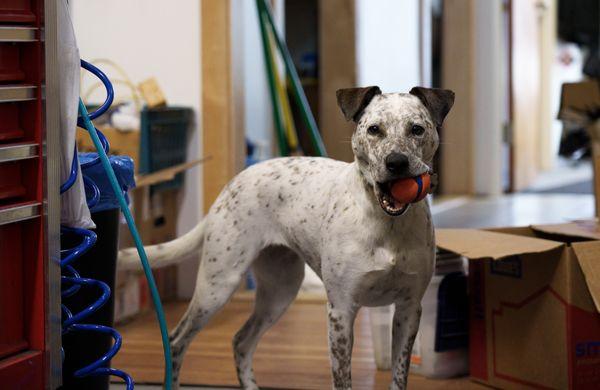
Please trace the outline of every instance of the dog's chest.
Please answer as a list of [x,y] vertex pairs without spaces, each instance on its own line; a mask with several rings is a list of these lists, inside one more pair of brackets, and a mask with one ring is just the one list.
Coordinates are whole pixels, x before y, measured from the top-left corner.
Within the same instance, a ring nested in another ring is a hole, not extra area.
[[[352,240],[344,240],[342,245],[336,245],[337,239],[331,239],[331,247],[336,249],[339,257],[334,255],[335,263],[324,265],[330,267],[332,278],[345,280],[342,285],[351,286],[356,300],[365,306],[380,306],[421,296],[430,280],[433,270],[435,256],[434,235],[429,212],[426,205],[416,205],[412,211],[399,218],[389,219],[383,224],[378,221],[359,220],[359,223],[350,224],[341,222],[342,226],[353,226],[360,231],[355,233]],[[334,225],[333,228],[342,229]]]
[[387,247],[383,246],[375,249],[373,254],[367,265],[358,276],[357,290],[356,295],[361,304],[368,306],[376,306],[385,305],[400,301],[406,301],[422,294],[431,277],[434,264],[434,251],[426,245],[418,244],[417,246],[407,245],[401,249],[396,246]]

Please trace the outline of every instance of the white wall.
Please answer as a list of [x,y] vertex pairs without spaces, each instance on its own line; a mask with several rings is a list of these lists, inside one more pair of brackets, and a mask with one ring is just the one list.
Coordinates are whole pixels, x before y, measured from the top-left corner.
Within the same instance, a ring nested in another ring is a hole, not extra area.
[[377,85],[385,92],[408,92],[412,87],[420,85],[419,18],[419,0],[356,0],[357,77],[357,86]]
[[495,2],[482,1],[474,3],[475,11],[475,27],[474,46],[475,50],[474,105],[474,141],[472,152],[474,159],[474,186],[475,193],[485,195],[498,195],[502,193],[502,169],[503,165],[502,152],[503,114],[506,100],[504,84],[509,81],[504,79],[507,70],[503,68],[503,58],[508,54],[503,51],[502,8]]
[[[80,53],[83,59],[107,58],[119,64],[128,74],[135,84],[149,77],[156,77],[170,104],[188,106],[195,109],[196,130],[189,141],[188,158],[193,159],[199,157],[202,150],[201,146],[200,109],[201,100],[200,69],[200,1],[196,0],[91,0],[70,0],[71,12]],[[178,236],[189,230],[199,221],[202,210],[202,169],[197,167],[187,172],[184,194],[178,226]],[[180,295],[189,296],[195,279],[195,272],[189,270],[190,265],[180,266]],[[86,90],[92,78],[88,77],[81,90]],[[109,77],[116,77],[116,73],[106,68]]]
[[[243,63],[240,81],[243,87],[239,93],[243,93],[243,100],[244,112],[243,112],[245,132],[247,137],[254,142],[261,142],[272,145],[274,131],[273,122],[272,106],[270,98],[264,60],[261,35],[259,27],[255,1],[235,0],[233,6],[241,8],[241,12],[234,15],[242,25],[241,29],[234,30],[237,34],[242,43],[241,48],[243,52],[240,59]],[[267,147],[267,152],[271,152],[271,147]]]

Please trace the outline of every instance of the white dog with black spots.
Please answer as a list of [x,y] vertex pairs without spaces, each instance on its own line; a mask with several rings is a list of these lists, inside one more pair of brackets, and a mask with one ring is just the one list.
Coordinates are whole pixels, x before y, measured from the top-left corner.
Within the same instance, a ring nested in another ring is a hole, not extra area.
[[[338,103],[346,118],[357,123],[351,139],[355,162],[347,163],[325,158],[301,157],[277,158],[249,167],[231,180],[218,197],[203,220],[190,232],[171,242],[146,248],[152,267],[160,267],[179,262],[196,255],[200,260],[195,291],[186,313],[170,336],[173,359],[174,386],[178,386],[178,377],[185,351],[194,337],[227,302],[251,266],[257,283],[254,312],[232,340],[239,381],[243,389],[258,389],[252,369],[252,357],[260,338],[281,316],[295,298],[304,277],[304,263],[308,264],[323,281],[327,294],[329,345],[334,389],[351,389],[351,359],[353,340],[353,324],[359,308],[394,304],[393,335],[393,378],[390,389],[406,389],[410,354],[419,323],[421,310],[420,301],[431,278],[435,259],[435,238],[428,202],[400,204],[390,195],[390,186],[396,180],[433,172],[432,161],[438,146],[438,130],[454,102],[454,93],[447,90],[415,87],[408,93],[382,93],[378,87],[341,89],[337,93]],[[140,268],[135,249],[126,249],[119,253],[119,268]]]

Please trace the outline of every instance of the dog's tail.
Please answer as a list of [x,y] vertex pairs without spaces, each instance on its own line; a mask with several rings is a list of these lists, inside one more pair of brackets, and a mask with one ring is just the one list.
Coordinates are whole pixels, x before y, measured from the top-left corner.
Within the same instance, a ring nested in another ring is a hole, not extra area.
[[[193,229],[184,235],[174,240],[162,244],[147,246],[145,249],[151,268],[158,268],[176,264],[188,259],[195,254],[200,257],[204,239],[204,229],[205,221],[201,220]],[[136,248],[128,248],[119,251],[117,266],[118,270],[138,270],[142,268],[140,259]]]

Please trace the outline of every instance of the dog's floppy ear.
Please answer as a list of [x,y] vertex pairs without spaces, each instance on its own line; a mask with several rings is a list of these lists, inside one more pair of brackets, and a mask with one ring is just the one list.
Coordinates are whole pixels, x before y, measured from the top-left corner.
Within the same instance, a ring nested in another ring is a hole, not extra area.
[[363,111],[374,97],[382,92],[378,86],[371,86],[369,87],[340,89],[336,91],[337,102],[347,121],[353,120],[354,122],[358,122]]
[[413,87],[409,93],[419,98],[423,104],[429,111],[436,127],[441,127],[444,119],[454,104],[455,95],[453,91],[444,89],[417,87]]

